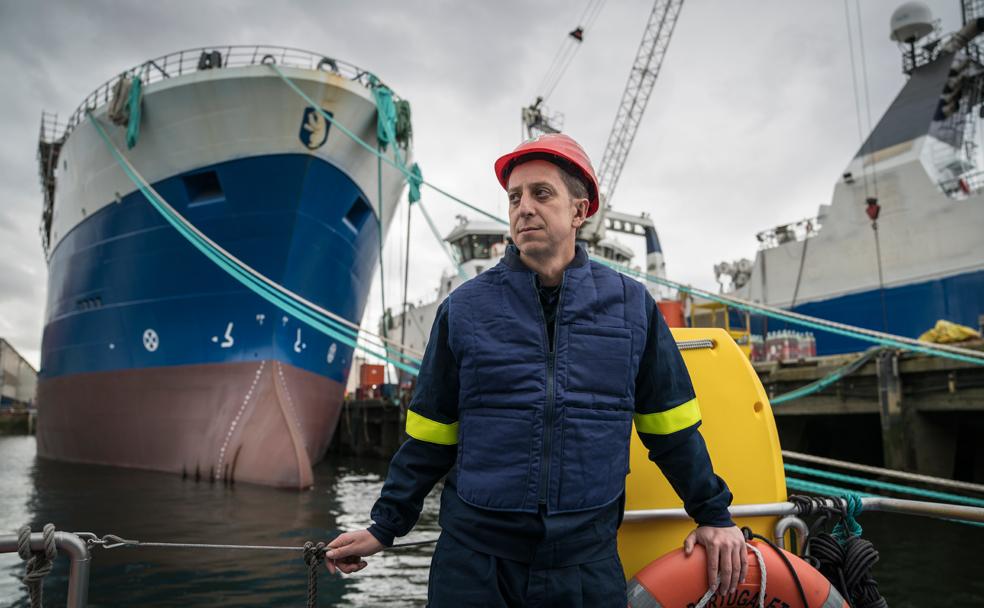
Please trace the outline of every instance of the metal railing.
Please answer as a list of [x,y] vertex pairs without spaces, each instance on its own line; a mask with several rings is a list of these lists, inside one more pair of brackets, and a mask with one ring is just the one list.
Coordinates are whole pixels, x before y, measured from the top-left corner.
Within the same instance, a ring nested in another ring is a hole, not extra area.
[[[42,131],[42,141],[57,141],[66,137],[86,117],[85,113],[111,101],[113,87],[120,77],[139,77],[145,86],[166,79],[205,70],[243,67],[268,63],[290,67],[331,72],[368,86],[368,78],[371,73],[353,64],[320,54],[296,48],[267,45],[228,45],[194,48],[175,52],[145,61],[125,70],[104,82],[86,97],[66,122]],[[219,53],[217,62],[213,62],[211,53]]]
[[[66,607],[71,608],[84,608],[87,604],[90,564],[90,553],[88,549],[88,544],[75,534],[55,531],[54,536],[55,546],[58,551],[67,554],[70,559],[70,566]],[[16,553],[18,549],[18,535],[0,535],[0,553]],[[30,538],[30,547],[32,552],[43,552],[45,548],[44,537],[43,533],[31,533]]]
[[984,189],[984,170],[976,170],[962,174],[957,177],[948,179],[940,180],[938,184],[942,192],[950,198],[959,199],[963,199],[978,193]]
[[811,217],[762,231],[755,235],[759,243],[760,250],[770,249],[789,242],[801,241],[812,237],[819,233],[821,222],[819,217]]
[[[98,536],[88,532],[72,533],[54,531],[54,539],[57,550],[68,555],[71,561],[69,574],[67,604],[69,608],[85,607],[87,601],[90,570],[90,547],[98,546],[105,549],[121,547],[146,547],[228,551],[232,550],[294,552],[308,552],[312,543],[308,542],[303,547],[167,542],[149,542],[125,539],[115,535]],[[825,497],[811,503],[809,508],[802,503],[788,502],[736,505],[729,506],[730,515],[735,518],[746,517],[781,516],[774,528],[774,541],[782,548],[786,532],[791,528],[797,530],[799,542],[805,541],[809,534],[809,528],[800,517],[814,514],[819,509],[842,513],[847,503],[842,499]],[[933,502],[907,500],[883,497],[860,497],[864,512],[876,511],[923,516],[967,522],[984,523],[984,508]],[[624,522],[640,522],[662,520],[690,520],[689,516],[683,508],[629,510],[624,513]],[[18,549],[18,535],[0,535],[0,553],[16,553]],[[44,533],[31,533],[30,546],[33,552],[44,552]],[[435,539],[394,544],[388,550],[412,547],[435,543]],[[317,550],[324,551],[322,542]]]
[[[919,501],[882,497],[862,497],[861,501],[865,512],[877,511],[973,522],[984,523],[984,508],[925,501]],[[785,516],[802,514],[800,507],[791,502],[733,505],[728,509],[732,517]],[[624,513],[624,522],[650,521],[664,519],[686,519],[690,517],[683,508],[668,508],[664,509],[629,510]],[[835,510],[841,508],[839,500],[825,498],[828,507]]]

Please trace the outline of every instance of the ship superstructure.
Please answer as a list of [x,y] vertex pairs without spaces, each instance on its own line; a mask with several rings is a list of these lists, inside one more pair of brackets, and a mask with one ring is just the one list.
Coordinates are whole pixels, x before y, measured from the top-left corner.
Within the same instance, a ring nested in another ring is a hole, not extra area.
[[[305,299],[359,324],[378,260],[379,248],[404,186],[403,175],[364,150],[291,90],[268,64],[272,63],[337,121],[369,143],[377,143],[377,108],[372,89],[381,85],[369,72],[329,57],[295,49],[250,46],[192,49],[144,62],[97,88],[64,125],[43,116],[39,158],[45,205],[41,228],[50,271],[39,386],[38,454],[46,458],[164,470],[201,478],[295,487],[312,485],[311,465],[322,457],[334,431],[353,349],[313,330],[246,289],[196,250],[156,212],[110,154],[91,122],[98,119],[133,165],[173,207],[212,240],[251,267]],[[109,122],[135,96],[138,119],[124,118],[118,128]],[[392,142],[409,157],[409,141]]]
[[[927,8],[920,3],[906,3],[893,14],[892,30],[903,51],[903,68],[909,79],[836,182],[831,203],[820,205],[817,216],[758,233],[760,248],[754,259],[721,264],[714,268],[725,291],[742,298],[830,320],[916,338],[940,319],[977,327],[984,310],[984,162],[981,152],[980,114],[984,108],[984,63],[975,38],[982,30],[984,20],[970,15],[959,32],[940,37]],[[863,350],[865,343],[824,332],[817,337],[818,355]],[[752,326],[756,334],[778,327]]]
[[[394,315],[387,313],[381,321],[381,332],[397,340],[409,349],[419,352],[424,352],[439,304],[455,289],[465,281],[496,265],[505,253],[505,248],[511,241],[508,227],[498,222],[473,220],[458,215],[459,222],[444,239],[449,245],[457,263],[457,269],[445,269],[441,276],[434,299],[415,303],[408,303],[406,313]],[[608,209],[601,229],[593,243],[583,240],[578,241],[596,256],[617,265],[630,267],[634,256],[634,250],[616,238],[608,236],[606,229],[642,237],[646,240],[648,266],[663,272],[663,262],[653,221],[647,216],[633,216]],[[646,286],[658,300],[659,288],[654,285]],[[642,271],[638,266],[635,271]]]

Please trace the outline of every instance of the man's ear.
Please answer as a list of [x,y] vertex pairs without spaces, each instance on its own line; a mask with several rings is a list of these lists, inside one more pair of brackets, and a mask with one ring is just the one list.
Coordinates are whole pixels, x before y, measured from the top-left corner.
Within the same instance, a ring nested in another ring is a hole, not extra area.
[[584,198],[579,199],[574,199],[573,203],[574,207],[575,213],[572,219],[572,225],[575,229],[581,227],[586,222],[589,203],[588,199]]

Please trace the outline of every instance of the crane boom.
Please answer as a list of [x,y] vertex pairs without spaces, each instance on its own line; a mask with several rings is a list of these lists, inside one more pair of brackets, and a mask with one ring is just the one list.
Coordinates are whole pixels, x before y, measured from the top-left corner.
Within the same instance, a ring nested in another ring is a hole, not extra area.
[[610,201],[612,197],[654,86],[684,0],[656,0],[653,6],[614,121],[599,168],[599,181],[606,201]]

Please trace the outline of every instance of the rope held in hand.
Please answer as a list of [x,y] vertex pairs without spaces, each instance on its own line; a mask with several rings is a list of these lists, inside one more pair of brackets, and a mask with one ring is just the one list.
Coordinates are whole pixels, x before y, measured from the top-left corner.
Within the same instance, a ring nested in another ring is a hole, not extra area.
[[317,608],[318,602],[318,582],[319,566],[325,560],[326,547],[326,543],[322,542],[315,543],[308,541],[303,545],[304,555],[304,560],[308,567],[308,587],[307,591],[308,595],[307,604],[307,608]]

